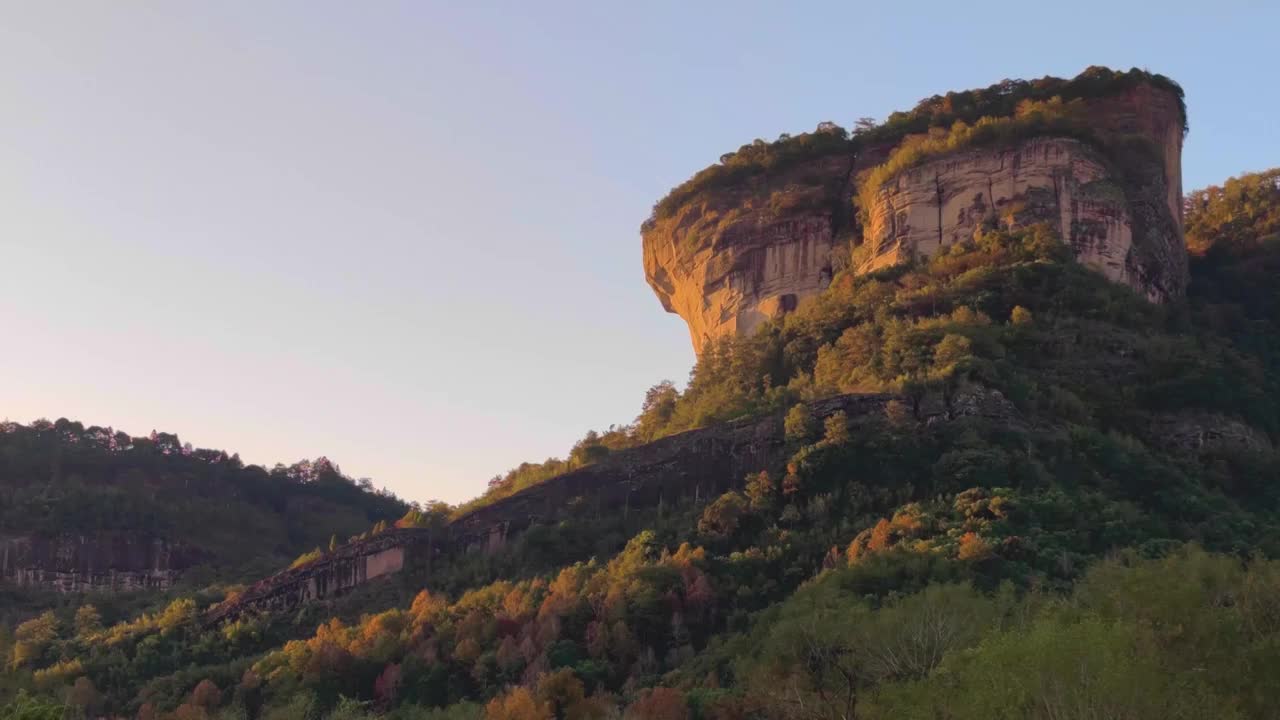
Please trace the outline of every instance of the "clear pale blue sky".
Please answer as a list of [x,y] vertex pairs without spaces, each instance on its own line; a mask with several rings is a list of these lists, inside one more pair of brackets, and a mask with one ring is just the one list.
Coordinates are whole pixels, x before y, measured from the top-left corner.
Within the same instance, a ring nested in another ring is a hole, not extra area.
[[1073,75],[1090,64],[1146,67],[1177,79],[1186,89],[1192,129],[1183,158],[1187,189],[1280,163],[1280,94],[1274,92],[1280,5],[1273,2],[1196,2],[948,3],[544,2],[477,3],[308,2],[4,2],[0,34],[0,414],[19,421],[64,416],[142,434],[156,428],[266,464],[323,454],[409,499],[461,501],[481,491],[487,478],[524,460],[563,454],[585,430],[633,419],[645,388],[665,377],[683,381],[694,358],[682,320],[663,312],[642,279],[638,225],[668,188],[745,141],[907,108],[923,96],[1018,77]]

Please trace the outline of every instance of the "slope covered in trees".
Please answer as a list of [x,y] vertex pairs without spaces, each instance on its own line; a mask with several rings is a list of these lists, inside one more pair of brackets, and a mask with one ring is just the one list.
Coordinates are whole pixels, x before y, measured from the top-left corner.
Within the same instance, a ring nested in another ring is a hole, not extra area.
[[67,538],[105,544],[124,538],[144,544],[161,539],[195,569],[183,568],[183,575],[198,583],[215,579],[243,581],[273,571],[304,550],[367,530],[375,521],[400,517],[408,506],[391,494],[375,491],[370,482],[350,479],[326,458],[267,468],[246,465],[223,451],[194,448],[165,432],[137,438],[106,428],[64,420],[0,425],[0,538]]
[[[837,280],[820,299],[750,337],[725,341],[703,354],[683,391],[667,383],[652,389],[635,424],[586,437],[568,460],[524,467],[496,481],[491,494],[509,494],[545,475],[666,434],[761,412],[785,411],[789,460],[719,497],[609,518],[583,515],[528,530],[495,555],[448,557],[426,582],[412,577],[289,617],[258,617],[207,629],[194,619],[222,594],[212,589],[114,625],[90,610],[41,614],[0,633],[7,666],[0,689],[26,717],[53,717],[49,698],[68,701],[75,712],[156,718],[358,718],[383,714],[404,718],[835,718],[1270,717],[1280,699],[1273,675],[1280,664],[1280,514],[1279,464],[1273,446],[1280,428],[1275,324],[1280,321],[1273,282],[1280,199],[1273,170],[1188,196],[1187,220],[1194,257],[1188,301],[1161,309],[1075,264],[1057,238],[1042,228],[984,234],[922,264]],[[835,392],[892,391],[905,398],[855,433],[839,415],[819,424],[797,403]],[[980,395],[1004,403],[1004,415],[925,424],[930,404]]]

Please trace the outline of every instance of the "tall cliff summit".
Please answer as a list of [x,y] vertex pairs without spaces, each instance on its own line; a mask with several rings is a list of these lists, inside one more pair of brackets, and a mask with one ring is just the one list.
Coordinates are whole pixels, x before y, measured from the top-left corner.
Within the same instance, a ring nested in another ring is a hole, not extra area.
[[911,111],[894,113],[880,126],[862,121],[853,133],[826,122],[810,133],[748,144],[695,175],[658,202],[642,229],[645,276],[666,310],[685,318],[696,352],[716,338],[747,333],[821,292],[841,270],[861,274],[932,255],[987,229],[1045,225],[1072,247],[1076,260],[1158,304],[1185,293],[1187,265],[1182,222],[1181,147],[1187,126],[1181,88],[1165,77],[1135,69],[1124,73],[1094,66],[1071,80],[1049,77],[1032,81],[1006,80],[991,87],[926,98]]

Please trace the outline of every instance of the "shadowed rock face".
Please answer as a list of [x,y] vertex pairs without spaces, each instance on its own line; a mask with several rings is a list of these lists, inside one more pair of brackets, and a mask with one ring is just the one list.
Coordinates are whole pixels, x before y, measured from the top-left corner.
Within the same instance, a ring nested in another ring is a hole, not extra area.
[[[613,453],[599,462],[549,480],[464,515],[450,524],[450,540],[455,549],[491,550],[501,546],[509,536],[535,523],[553,522],[572,513],[615,514],[696,497],[711,498],[742,482],[746,474],[772,468],[785,460],[786,450],[780,413],[684,432],[642,446]],[[842,409],[854,423],[882,417],[885,405],[894,395],[843,395],[809,404],[814,416],[822,419]]]
[[[782,412],[681,433],[639,447],[618,451],[597,463],[551,479],[455,519],[438,537],[422,529],[393,529],[344,546],[305,566],[286,570],[258,582],[239,595],[211,609],[204,619],[209,625],[229,621],[250,613],[290,612],[307,603],[338,596],[368,582],[414,568],[414,579],[421,579],[437,558],[472,552],[492,553],[502,548],[510,538],[537,524],[550,524],[585,513],[616,515],[696,498],[709,499],[744,482],[746,474],[779,468],[790,454],[784,438]],[[1011,427],[1022,426],[1014,407],[996,391],[970,385],[957,391],[948,399],[930,396],[916,405],[916,419],[926,426],[963,417],[979,417]],[[888,402],[905,398],[887,394],[851,394],[822,399],[807,404],[814,417],[820,420],[844,411],[853,431],[882,420]]]
[[1157,416],[1152,424],[1150,439],[1152,443],[1179,452],[1192,455],[1222,451],[1235,453],[1246,452],[1269,452],[1274,448],[1266,434],[1238,419],[1207,412],[1186,411],[1176,414]]
[[0,540],[0,575],[5,581],[22,586],[39,587],[63,592],[163,590],[172,585],[181,571],[201,561],[203,557],[196,551],[162,539],[119,535],[89,536],[22,537]]
[[400,572],[412,562],[427,562],[433,550],[432,533],[427,530],[405,528],[388,530],[363,540],[347,544],[311,563],[286,570],[259,581],[238,595],[212,608],[205,618],[207,623],[214,624],[233,620],[245,614],[291,611],[309,602],[335,597],[372,580]]
[[1056,229],[1084,264],[1160,303],[1184,294],[1186,262],[1181,213],[1181,155],[1183,124],[1177,95],[1170,91],[1145,84],[1084,102],[1089,125],[1098,135],[1120,143],[1138,137],[1158,155],[1144,172],[1117,177],[1115,169],[1093,149],[1070,138],[1040,137],[1009,146],[958,152],[906,170],[887,182],[874,207],[866,209],[867,228],[859,228],[851,210],[859,174],[886,159],[892,146],[818,156],[777,173],[748,176],[731,186],[703,193],[666,216],[647,223],[642,230],[645,276],[666,310],[680,315],[687,323],[696,353],[716,338],[749,333],[768,319],[788,312],[826,287],[833,274],[852,263],[852,248],[870,242],[853,271],[867,272],[917,256],[934,254],[939,247],[969,238],[980,225],[1018,227],[1041,221]]
[[[589,508],[596,513],[619,513],[695,496],[711,497],[743,479],[746,474],[771,467],[785,458],[781,415],[771,415],[682,433],[636,448],[620,451],[600,462],[554,478],[456,519],[438,539],[425,529],[393,529],[344,546],[307,565],[281,572],[256,583],[238,596],[213,608],[204,619],[210,624],[226,622],[245,614],[293,611],[306,603],[335,597],[369,581],[398,573],[407,567],[428,568],[435,554],[497,551],[512,536],[537,523],[553,522]],[[814,415],[821,419],[839,410],[845,411],[854,423],[880,417],[891,395],[847,395],[811,403]]]

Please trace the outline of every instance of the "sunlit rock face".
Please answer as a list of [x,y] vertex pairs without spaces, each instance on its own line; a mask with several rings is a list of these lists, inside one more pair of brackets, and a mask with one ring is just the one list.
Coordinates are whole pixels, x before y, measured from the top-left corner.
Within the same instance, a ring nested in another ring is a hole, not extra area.
[[1125,92],[1088,101],[1086,114],[1093,131],[1115,144],[1135,137],[1148,143],[1158,157],[1145,168],[1129,168],[1124,175],[1097,150],[1082,142],[1068,138],[1040,137],[1007,146],[960,151],[903,171],[884,184],[870,209],[858,271],[867,272],[914,258],[934,256],[942,247],[971,238],[982,227],[1020,228],[1035,223],[1048,223],[1071,247],[1078,261],[1116,282],[1129,286],[1153,302],[1163,303],[1184,293],[1187,265],[1182,223],[1181,147],[1184,131],[1176,97],[1170,92],[1143,85]]
[[754,174],[698,196],[665,217],[652,220],[642,228],[644,275],[666,310],[685,319],[696,353],[716,338],[750,333],[766,320],[788,312],[821,292],[840,269],[852,265],[854,272],[867,272],[918,256],[932,256],[942,247],[971,237],[978,227],[1021,227],[1044,222],[1070,244],[1079,262],[1159,303],[1184,294],[1187,265],[1181,218],[1181,152],[1184,129],[1177,95],[1167,90],[1145,84],[1084,102],[1089,128],[1112,144],[1140,140],[1155,152],[1140,172],[1128,167],[1122,174],[1092,146],[1067,137],[1038,137],[1011,145],[961,151],[906,170],[886,183],[872,207],[864,210],[865,227],[861,227],[851,209],[860,173],[885,160],[892,146],[825,155],[776,172]]
[[1078,261],[1116,282],[1128,285],[1154,301],[1166,301],[1175,282],[1158,271],[1152,278],[1133,251],[1133,227],[1124,190],[1095,150],[1073,139],[1040,138],[1009,147],[957,153],[904,171],[885,183],[876,195],[865,237],[867,245],[858,271],[867,272],[917,258],[930,258],[949,245],[968,240],[981,230],[998,226],[1012,228],[1047,222],[1072,248]]
[[774,177],[749,180],[706,199],[683,206],[674,216],[648,224],[642,232],[645,277],[667,311],[680,315],[687,323],[695,352],[700,352],[707,342],[720,337],[749,333],[767,319],[794,309],[801,301],[824,290],[847,254],[837,248],[847,247],[848,208],[851,201],[849,180],[852,158],[847,155],[832,155],[804,163]]

